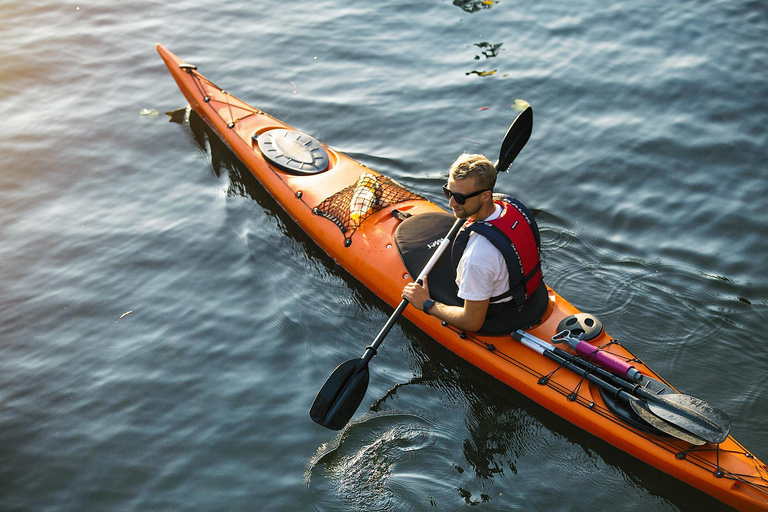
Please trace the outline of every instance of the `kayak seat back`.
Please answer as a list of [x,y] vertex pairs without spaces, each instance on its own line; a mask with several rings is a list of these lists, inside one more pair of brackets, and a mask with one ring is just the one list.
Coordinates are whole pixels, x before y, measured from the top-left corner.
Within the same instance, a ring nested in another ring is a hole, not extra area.
[[[453,215],[443,212],[430,212],[409,217],[399,224],[395,232],[395,243],[402,260],[413,279],[417,277],[452,226],[455,220]],[[441,303],[456,306],[462,305],[463,301],[456,295],[458,290],[455,281],[456,277],[455,270],[452,264],[450,250],[443,253],[430,273],[427,280],[431,297]]]

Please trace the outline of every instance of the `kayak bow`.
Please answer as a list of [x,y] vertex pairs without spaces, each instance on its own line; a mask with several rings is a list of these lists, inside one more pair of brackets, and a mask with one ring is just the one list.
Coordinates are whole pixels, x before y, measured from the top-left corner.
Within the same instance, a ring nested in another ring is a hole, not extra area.
[[[159,44],[157,49],[191,107],[226,144],[290,216],[316,243],[349,273],[394,308],[401,302],[401,290],[412,279],[407,258],[398,251],[398,234],[402,235],[408,226],[436,225],[431,241],[441,238],[453,221],[452,216],[419,195],[226,92]],[[449,350],[573,424],[658,469],[738,509],[743,510],[768,510],[768,467],[735,440],[717,420],[714,427],[684,409],[686,417],[701,428],[687,442],[652,426],[635,411],[649,408],[649,417],[677,427],[681,426],[660,416],[649,406],[654,400],[622,390],[638,407],[634,409],[602,390],[603,386],[518,343],[510,336],[481,336],[460,331],[415,308],[404,308],[402,315]],[[574,319],[589,319],[589,325],[600,325],[590,314],[581,312],[555,292],[548,288],[548,307],[540,323],[526,332],[543,341],[572,326]],[[591,328],[582,340],[612,357],[630,364],[645,379],[652,379],[679,396],[671,386],[601,328]],[[528,138],[513,138],[502,150],[498,166],[503,171]],[[354,374],[367,378],[368,372],[360,372],[357,360],[340,365],[345,368],[337,378],[343,380]],[[349,389],[363,400],[366,386],[355,384]],[[670,405],[668,399],[663,408],[680,411],[681,403]],[[429,257],[428,252],[414,268],[417,273]],[[549,345],[555,350],[576,358],[576,353]],[[695,411],[702,411],[700,402],[684,406]],[[706,429],[708,439],[716,441],[699,444]],[[348,412],[338,416],[345,424]],[[589,356],[579,356],[573,361],[587,360]],[[530,108],[519,115],[530,116]],[[432,272],[440,271],[440,261]],[[597,380],[609,382],[608,376]]]

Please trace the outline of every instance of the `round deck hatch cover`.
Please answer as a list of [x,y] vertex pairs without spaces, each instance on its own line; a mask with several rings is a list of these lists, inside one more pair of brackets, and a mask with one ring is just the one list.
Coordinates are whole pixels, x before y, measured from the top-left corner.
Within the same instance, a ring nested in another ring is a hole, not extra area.
[[258,136],[257,141],[260,149],[265,158],[271,163],[288,172],[299,174],[314,174],[326,171],[329,164],[327,152],[321,144],[311,136],[293,130],[279,129],[273,129]]
[[586,313],[578,313],[565,318],[561,321],[557,327],[557,332],[561,332],[567,329],[574,336],[584,335],[584,340],[588,341],[593,339],[600,335],[603,331],[603,324],[593,315]]

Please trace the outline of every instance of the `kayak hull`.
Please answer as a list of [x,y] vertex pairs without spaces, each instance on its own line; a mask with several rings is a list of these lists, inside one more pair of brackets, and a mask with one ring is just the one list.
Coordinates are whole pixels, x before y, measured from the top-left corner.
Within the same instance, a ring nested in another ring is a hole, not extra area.
[[[365,175],[387,178],[329,147],[322,145],[328,156],[327,170],[303,174],[285,170],[265,156],[258,142],[261,135],[276,129],[295,130],[283,122],[225,92],[161,45],[157,49],[190,106],[224,142],[305,232],[328,254],[354,277],[394,308],[401,300],[402,287],[412,280],[396,248],[395,232],[403,217],[443,211],[440,207],[388,181],[386,186],[394,191],[395,202],[381,204],[363,219],[343,223],[321,210],[329,198],[342,197]],[[643,461],[740,510],[768,510],[768,470],[764,464],[730,436],[720,445],[694,446],[683,441],[643,430],[618,418],[606,403],[597,387],[539,354],[525,347],[510,336],[482,336],[462,332],[409,306],[402,314],[432,338],[459,356],[577,426]],[[527,331],[544,340],[550,340],[563,320],[581,312],[553,290],[548,289],[548,307],[540,323]],[[635,360],[635,356],[602,330],[590,343],[625,360]],[[643,374],[664,381],[642,362],[634,361],[635,368]]]

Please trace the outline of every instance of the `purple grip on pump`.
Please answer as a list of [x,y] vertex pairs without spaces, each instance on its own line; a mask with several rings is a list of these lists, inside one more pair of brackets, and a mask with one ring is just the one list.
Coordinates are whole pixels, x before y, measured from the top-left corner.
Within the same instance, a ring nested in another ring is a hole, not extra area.
[[625,361],[621,360],[615,356],[599,349],[585,341],[580,341],[574,345],[570,345],[577,353],[584,356],[588,359],[604,367],[615,374],[622,376],[626,376],[635,367]]

